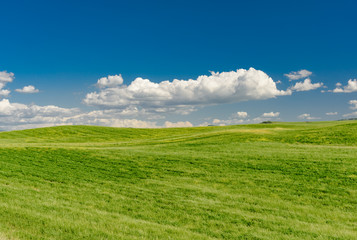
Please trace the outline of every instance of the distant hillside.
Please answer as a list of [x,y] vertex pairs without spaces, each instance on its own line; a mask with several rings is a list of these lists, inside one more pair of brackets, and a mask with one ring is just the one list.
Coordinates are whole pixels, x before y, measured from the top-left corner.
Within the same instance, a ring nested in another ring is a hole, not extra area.
[[0,133],[0,141],[8,142],[45,143],[69,143],[98,142],[139,141],[141,142],[167,140],[173,138],[178,138],[182,140],[199,137],[211,137],[223,135],[234,135],[241,136],[240,141],[254,141],[261,140],[264,135],[264,141],[296,143],[333,144],[357,145],[357,121],[331,121],[329,122],[271,122],[268,124],[252,124],[244,125],[179,128],[146,129],[124,128],[120,128],[93,126],[60,126],[16,131],[4,132]]
[[155,129],[114,128],[90,126],[65,126],[6,132],[0,133],[0,239],[290,239],[354,239],[357,234],[357,121],[335,121],[331,122],[278,123],[243,125],[220,127],[210,127]]

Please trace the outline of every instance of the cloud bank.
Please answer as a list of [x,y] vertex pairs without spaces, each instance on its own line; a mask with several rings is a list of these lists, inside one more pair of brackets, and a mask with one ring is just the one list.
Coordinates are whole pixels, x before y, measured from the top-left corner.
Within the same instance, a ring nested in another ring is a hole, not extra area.
[[94,92],[88,93],[83,101],[86,105],[95,106],[101,108],[118,108],[135,107],[145,109],[148,111],[172,112],[176,112],[184,114],[194,111],[197,106],[202,106],[253,100],[262,100],[291,94],[291,90],[284,91],[277,89],[274,81],[265,73],[250,67],[250,70],[240,69],[236,71],[218,73],[212,72],[210,76],[205,75],[199,76],[197,79],[165,81],[158,83],[153,82],[148,79],[137,78],[127,86],[122,84],[123,82],[121,75],[109,76],[98,80],[97,85],[100,89]]
[[[310,78],[305,78],[313,74],[309,71],[302,70],[285,74],[290,80],[307,79],[296,83],[285,91],[277,89],[276,84],[267,74],[262,71],[252,68],[227,72],[213,72],[209,75],[202,75],[196,79],[155,82],[148,79],[137,78],[128,85],[124,85],[124,78],[120,75],[110,75],[99,79],[95,85],[98,90],[87,94],[83,101],[87,105],[97,107],[95,111],[83,112],[78,108],[63,108],[51,105],[47,106],[29,105],[17,103],[12,103],[7,99],[1,99],[0,104],[0,129],[7,130],[60,125],[94,125],[120,127],[147,128],[166,127],[193,127],[192,123],[188,121],[171,122],[166,120],[159,126],[155,120],[165,119],[166,114],[171,113],[185,115],[189,114],[201,107],[205,106],[239,102],[243,101],[268,99],[286,95],[291,95],[293,91],[308,91],[323,87],[323,83],[312,83]],[[228,120],[212,119],[211,124],[207,122],[201,125],[226,125],[248,123],[256,123],[269,120],[279,121],[280,112],[267,112],[248,120],[248,112],[238,111],[230,116]],[[4,88],[7,83],[12,82],[15,77],[13,73],[2,71],[0,75],[0,96],[9,96],[10,90]],[[357,91],[357,80],[350,79],[347,86],[342,87],[340,83],[336,84],[335,92],[350,92]],[[35,93],[40,92],[32,84],[14,91],[21,93]],[[317,118],[305,113],[297,117],[301,119],[312,120]],[[357,100],[351,100],[352,109],[357,109]],[[325,115],[331,116],[338,114],[332,112]]]
[[30,105],[16,103],[12,103],[7,99],[2,99],[0,102],[0,130],[14,130],[61,125],[93,125],[117,127],[147,128],[168,127],[193,127],[192,123],[187,121],[183,122],[173,122],[167,121],[162,125],[158,125],[156,121],[149,120],[141,120],[133,118],[133,116],[143,115],[147,119],[148,118],[145,112],[139,112],[135,109],[128,109],[120,110],[116,109],[108,110],[97,110],[83,113],[79,108],[63,108],[51,105],[46,106]]

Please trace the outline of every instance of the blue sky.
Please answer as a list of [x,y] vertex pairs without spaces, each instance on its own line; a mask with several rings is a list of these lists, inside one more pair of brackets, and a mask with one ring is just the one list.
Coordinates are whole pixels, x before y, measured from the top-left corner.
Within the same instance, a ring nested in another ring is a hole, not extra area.
[[0,129],[7,130],[66,124],[89,124],[110,126],[141,127],[218,125],[260,122],[264,120],[284,121],[329,120],[356,117],[357,83],[357,21],[355,17],[357,1],[137,1],[15,1],[1,2],[0,29]]

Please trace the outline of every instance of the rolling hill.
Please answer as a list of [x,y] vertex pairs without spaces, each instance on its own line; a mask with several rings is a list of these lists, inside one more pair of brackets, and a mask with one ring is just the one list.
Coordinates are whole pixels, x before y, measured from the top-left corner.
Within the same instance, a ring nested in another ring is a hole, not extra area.
[[6,132],[0,133],[0,239],[356,239],[357,233],[357,121],[336,121],[331,122],[279,123],[215,127],[159,129],[138,129],[89,126],[65,126]]

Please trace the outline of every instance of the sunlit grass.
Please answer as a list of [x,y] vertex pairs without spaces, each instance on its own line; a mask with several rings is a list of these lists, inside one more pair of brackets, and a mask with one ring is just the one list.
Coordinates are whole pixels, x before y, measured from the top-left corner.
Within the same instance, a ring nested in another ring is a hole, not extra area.
[[126,129],[80,126],[67,126],[0,133],[0,239],[247,239],[355,239],[357,232],[357,122],[347,121],[343,122],[298,123],[279,123],[235,126],[174,129]]

